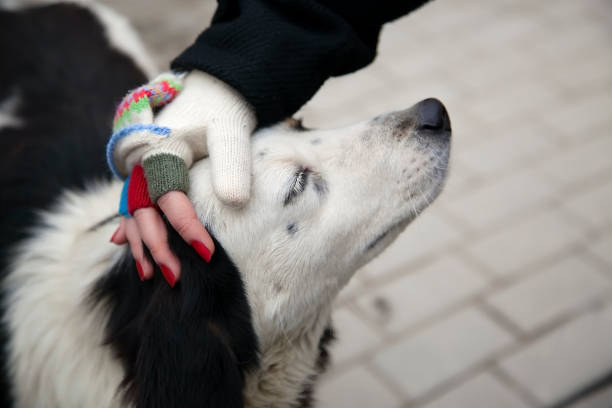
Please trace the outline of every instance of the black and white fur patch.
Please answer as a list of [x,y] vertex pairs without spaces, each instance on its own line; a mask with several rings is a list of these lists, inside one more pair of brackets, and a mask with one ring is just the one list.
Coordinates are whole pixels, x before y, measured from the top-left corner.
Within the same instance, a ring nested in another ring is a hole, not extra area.
[[[86,8],[73,4],[57,4],[14,11],[0,10],[0,51],[5,57],[0,64],[0,72],[9,91],[0,95],[0,104],[9,100],[16,120],[7,122],[0,129],[0,179],[7,194],[0,196],[0,206],[3,216],[0,220],[0,277],[4,282],[7,266],[5,262],[13,246],[30,235],[29,231],[40,222],[38,211],[51,209],[63,189],[82,189],[93,180],[110,178],[104,159],[104,147],[110,133],[114,108],[126,91],[146,82],[146,77],[135,62],[110,44],[96,15]],[[249,305],[240,274],[219,242],[215,240],[216,252],[210,263],[206,263],[169,227],[169,245],[181,261],[182,275],[174,289],[169,288],[157,268],[154,279],[144,282],[139,281],[132,255],[127,251],[93,287],[87,300],[91,309],[105,310],[105,347],[109,347],[122,364],[125,376],[118,392],[123,401],[137,407],[166,407],[204,406],[242,407],[245,375],[258,367],[258,348]],[[0,383],[0,406],[12,407],[5,353],[10,336],[3,321],[0,333],[2,352]],[[317,371],[321,372],[328,362],[327,345],[333,336],[328,329],[320,341]],[[312,377],[294,405],[301,407],[312,406]],[[91,231],[114,219],[106,217],[99,225],[92,219]],[[3,300],[2,315],[7,306]]]
[[181,262],[181,280],[171,289],[156,266],[154,279],[142,282],[138,278],[134,260],[128,250],[109,273],[96,284],[90,299],[95,304],[101,302],[110,310],[106,331],[106,341],[120,359],[126,372],[122,386],[126,401],[138,407],[182,407],[199,406],[222,407],[243,407],[242,391],[246,371],[257,366],[257,340],[251,321],[250,309],[239,272],[229,258],[220,243],[215,240],[215,255],[208,264],[169,227],[169,245]]
[[[10,99],[14,101],[11,114],[16,119],[0,127],[0,184],[3,190],[0,199],[0,278],[4,280],[10,248],[28,235],[28,231],[38,222],[37,211],[50,208],[61,190],[67,188],[84,188],[86,181],[110,178],[102,152],[110,131],[114,108],[126,91],[143,83],[146,77],[131,58],[117,51],[109,44],[102,25],[90,10],[76,5],[63,4],[31,8],[16,11],[0,10],[0,76],[3,80],[0,104]],[[11,406],[5,354],[8,335],[3,321],[0,329],[1,363],[3,369],[0,375],[0,407]]]

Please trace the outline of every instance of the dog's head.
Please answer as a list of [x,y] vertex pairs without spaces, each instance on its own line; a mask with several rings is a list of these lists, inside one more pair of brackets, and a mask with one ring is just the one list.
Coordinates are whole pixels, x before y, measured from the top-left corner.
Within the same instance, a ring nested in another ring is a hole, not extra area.
[[292,120],[257,132],[252,141],[253,167],[251,198],[244,208],[233,208],[217,200],[212,190],[209,161],[198,162],[191,172],[192,187],[190,195],[201,218],[223,246],[239,270],[245,283],[256,329],[262,342],[271,341],[281,331],[290,331],[334,298],[340,288],[346,284],[355,270],[379,253],[436,197],[442,186],[448,161],[450,144],[450,122],[444,106],[436,99],[427,99],[406,110],[389,113],[346,128],[327,130],[309,130]]
[[[245,373],[258,365],[258,347],[263,355],[277,345],[304,334],[325,338],[319,317],[325,318],[334,297],[357,269],[383,250],[439,194],[444,178],[450,149],[450,123],[443,104],[429,98],[406,110],[387,114],[343,129],[307,130],[290,121],[258,131],[252,140],[253,166],[251,199],[243,208],[236,208],[219,201],[213,192],[209,161],[202,160],[192,168],[190,197],[201,219],[216,238],[216,251],[210,263],[206,263],[173,230],[169,231],[169,244],[182,262],[182,279],[173,290],[164,282],[157,268],[154,279],[142,283],[138,280],[134,261],[127,250],[111,272],[97,283],[93,295],[96,304],[102,299],[111,308],[107,329],[107,340],[123,363],[126,375],[123,383],[126,398],[138,406],[190,406],[204,403],[210,406],[241,406]],[[305,378],[296,381],[312,381],[311,373],[304,371]],[[319,337],[309,343],[315,354]]]

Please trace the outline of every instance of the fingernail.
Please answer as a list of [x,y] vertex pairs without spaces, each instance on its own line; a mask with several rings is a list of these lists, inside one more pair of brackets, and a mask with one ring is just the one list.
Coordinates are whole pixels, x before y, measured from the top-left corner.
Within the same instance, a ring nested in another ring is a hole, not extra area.
[[211,252],[202,242],[195,240],[191,242],[191,245],[194,249],[206,262],[210,262],[211,258]]
[[140,280],[143,281],[145,280],[144,275],[143,269],[141,265],[137,260],[136,262],[136,266]]
[[164,277],[168,283],[172,288],[174,287],[176,282],[176,278],[174,274],[170,268],[162,264],[158,264]]
[[110,242],[114,243],[114,240],[119,231],[119,229],[118,227],[116,231],[115,231],[110,239]]

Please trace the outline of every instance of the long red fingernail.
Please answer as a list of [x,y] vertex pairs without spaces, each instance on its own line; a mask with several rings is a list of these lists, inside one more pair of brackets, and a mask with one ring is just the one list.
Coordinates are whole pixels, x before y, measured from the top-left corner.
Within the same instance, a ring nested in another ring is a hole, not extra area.
[[172,288],[174,287],[176,282],[176,278],[174,274],[170,268],[162,264],[158,264],[164,277],[168,283]]
[[136,266],[140,280],[143,281],[145,280],[143,269],[141,265],[137,260],[136,262]]
[[114,239],[118,233],[120,228],[116,228],[118,229],[115,231],[110,239],[110,242],[114,243]]
[[191,245],[194,249],[206,262],[210,262],[211,258],[211,252],[202,242],[195,240],[191,242]]

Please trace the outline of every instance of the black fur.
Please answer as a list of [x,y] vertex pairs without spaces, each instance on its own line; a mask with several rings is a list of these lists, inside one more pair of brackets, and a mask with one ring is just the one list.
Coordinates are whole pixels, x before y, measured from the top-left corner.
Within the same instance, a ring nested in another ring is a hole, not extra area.
[[[17,91],[21,101],[17,113],[23,126],[0,129],[0,185],[3,192],[0,197],[0,279],[4,279],[7,260],[12,246],[27,236],[27,228],[37,223],[36,210],[49,208],[63,188],[83,188],[86,180],[109,178],[104,157],[104,146],[110,134],[114,108],[126,92],[147,80],[131,59],[110,47],[104,34],[103,27],[89,11],[75,5],[52,5],[15,12],[0,10],[0,77],[2,81],[0,93],[0,104]],[[5,367],[6,329],[3,324],[0,328],[0,407],[12,406]]]
[[156,267],[154,279],[143,282],[139,281],[134,261],[128,252],[114,267],[110,273],[98,282],[92,294],[94,304],[103,303],[110,311],[106,332],[107,343],[111,346],[123,364],[126,374],[123,385],[125,399],[141,407],[243,407],[242,390],[246,371],[257,366],[257,340],[251,321],[250,309],[239,272],[228,257],[220,243],[215,240],[216,252],[208,264],[169,227],[169,246],[181,261],[181,279],[172,290]]
[[319,348],[319,354],[316,362],[319,373],[323,373],[328,367],[330,363],[331,358],[329,352],[329,347],[336,339],[335,331],[332,326],[328,326],[324,331],[319,341],[318,350]]
[[110,177],[105,161],[104,147],[110,135],[114,108],[128,90],[141,84],[147,80],[131,59],[111,48],[104,34],[104,29],[91,12],[75,5],[53,5],[16,12],[0,11],[0,77],[3,81],[0,102],[17,92],[22,102],[17,112],[23,123],[23,127],[3,128],[0,132],[0,182],[5,193],[0,196],[2,215],[0,222],[0,248],[4,248],[23,233],[23,227],[32,224],[32,209],[48,208],[63,188],[84,188],[86,181]]
[[309,408],[313,407],[315,402],[314,395],[314,385],[319,375],[326,371],[330,363],[329,345],[336,339],[335,332],[332,326],[328,326],[324,331],[318,343],[319,354],[316,361],[316,365],[317,373],[314,377],[310,378],[306,384],[305,383],[298,399],[296,408]]

